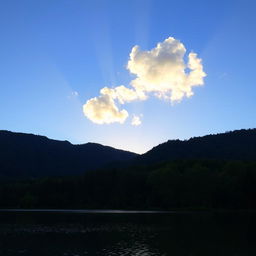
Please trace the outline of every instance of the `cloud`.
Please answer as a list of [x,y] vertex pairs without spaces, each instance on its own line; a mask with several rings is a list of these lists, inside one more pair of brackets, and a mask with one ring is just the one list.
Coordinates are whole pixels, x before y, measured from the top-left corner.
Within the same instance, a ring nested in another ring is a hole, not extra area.
[[104,124],[104,123],[108,124],[116,122],[123,123],[126,119],[128,116],[128,112],[125,110],[119,110],[114,101],[109,95],[101,95],[101,96],[93,98],[87,101],[86,103],[83,107],[83,111],[86,117],[92,121],[93,122],[99,124]]
[[76,91],[71,91],[71,93],[66,97],[69,99],[73,99],[79,96],[78,92]]
[[145,100],[146,98],[146,97],[145,93],[141,91],[137,91],[132,89],[130,89],[122,85],[114,88],[112,88],[105,87],[99,92],[103,95],[107,95],[111,97],[112,99],[116,99],[118,100],[120,104],[125,104],[123,103],[130,102],[136,100]]
[[[124,123],[129,113],[125,110],[119,110],[117,104],[123,104],[138,100],[146,100],[151,94],[161,99],[165,99],[171,102],[179,102],[185,97],[191,97],[193,94],[192,88],[196,86],[202,86],[204,83],[203,79],[206,75],[203,70],[203,66],[200,59],[195,52],[190,52],[187,57],[188,60],[186,64],[185,57],[186,49],[180,41],[172,37],[170,37],[160,43],[158,43],[156,47],[149,51],[141,51],[139,46],[133,46],[128,63],[126,68],[136,77],[130,83],[130,88],[123,85],[112,88],[105,87],[101,89],[99,97],[88,100],[84,106],[84,114],[92,121],[99,124],[117,122]],[[131,124],[141,123],[139,117],[134,116]]]
[[139,116],[133,115],[133,118],[131,123],[133,126],[137,126],[141,125],[141,121]]
[[[129,71],[138,77],[131,81],[131,86],[137,91],[145,93],[153,93],[158,97],[168,99],[171,101],[179,101],[184,97],[188,97],[193,96],[192,87],[195,86],[203,85],[203,79],[206,75],[203,71],[203,67],[199,58],[197,58],[197,53],[190,53],[188,56],[188,64],[185,63],[184,58],[186,51],[185,46],[178,40],[170,37],[161,43],[158,43],[156,47],[149,51],[140,51],[139,46],[134,46],[131,52],[127,67]],[[186,68],[190,70],[190,72],[186,72]]]

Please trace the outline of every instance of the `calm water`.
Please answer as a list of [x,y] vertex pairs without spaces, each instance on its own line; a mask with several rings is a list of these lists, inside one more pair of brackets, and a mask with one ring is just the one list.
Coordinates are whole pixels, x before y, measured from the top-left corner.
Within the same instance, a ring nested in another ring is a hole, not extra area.
[[57,256],[104,255],[115,256],[120,255],[149,256],[163,255],[178,256],[205,256],[209,255],[220,256],[239,256],[256,255],[256,214],[250,213],[217,213],[157,213],[83,212],[67,212],[0,212],[0,255],[32,255]]

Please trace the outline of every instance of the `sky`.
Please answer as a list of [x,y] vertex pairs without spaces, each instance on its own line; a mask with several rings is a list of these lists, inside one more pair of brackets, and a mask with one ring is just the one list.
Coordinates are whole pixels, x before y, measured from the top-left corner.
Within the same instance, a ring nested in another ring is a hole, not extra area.
[[12,0],[0,2],[0,129],[44,135],[50,138],[69,141],[75,144],[94,142],[139,153],[144,153],[153,147],[170,139],[182,139],[238,129],[256,127],[256,88],[255,84],[256,36],[256,1],[252,0],[179,1],[157,0],[110,0],[106,1],[92,0]]

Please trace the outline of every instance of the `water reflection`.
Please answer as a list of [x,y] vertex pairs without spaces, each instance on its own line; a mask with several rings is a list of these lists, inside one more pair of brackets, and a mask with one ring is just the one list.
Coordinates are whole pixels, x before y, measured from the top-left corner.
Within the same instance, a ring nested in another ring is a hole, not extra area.
[[102,256],[110,255],[114,256],[118,255],[147,256],[169,255],[174,256],[194,256],[218,255],[233,256],[256,255],[255,241],[256,215],[251,213],[242,214],[232,213],[223,214],[197,213],[157,214],[95,214],[81,213],[79,214],[59,212],[53,213],[42,213],[38,212],[30,213],[16,213],[12,212],[6,213],[1,212],[0,215],[0,255],[10,256],[17,255],[39,255],[69,256],[88,255],[92,256],[97,255]]

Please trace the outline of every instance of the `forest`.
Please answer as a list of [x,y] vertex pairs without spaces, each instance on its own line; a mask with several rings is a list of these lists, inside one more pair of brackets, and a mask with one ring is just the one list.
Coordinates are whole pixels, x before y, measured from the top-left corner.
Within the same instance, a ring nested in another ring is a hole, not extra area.
[[256,161],[235,161],[213,160],[177,160],[169,162],[147,166],[134,166],[126,168],[113,168],[94,171],[88,171],[84,175],[71,177],[52,177],[36,179],[31,179],[2,182],[0,189],[0,208],[40,208],[63,209],[108,209],[165,210],[188,209],[202,210],[213,209],[256,209]]
[[192,138],[186,141],[174,140],[161,144],[144,154],[140,155],[96,144],[73,145],[70,143],[51,140],[46,137],[6,132],[0,132],[0,208],[37,208],[66,209],[128,209],[137,210],[141,209],[160,210],[189,209],[201,210],[208,209],[256,209],[256,128],[247,130],[240,130],[221,134]]

